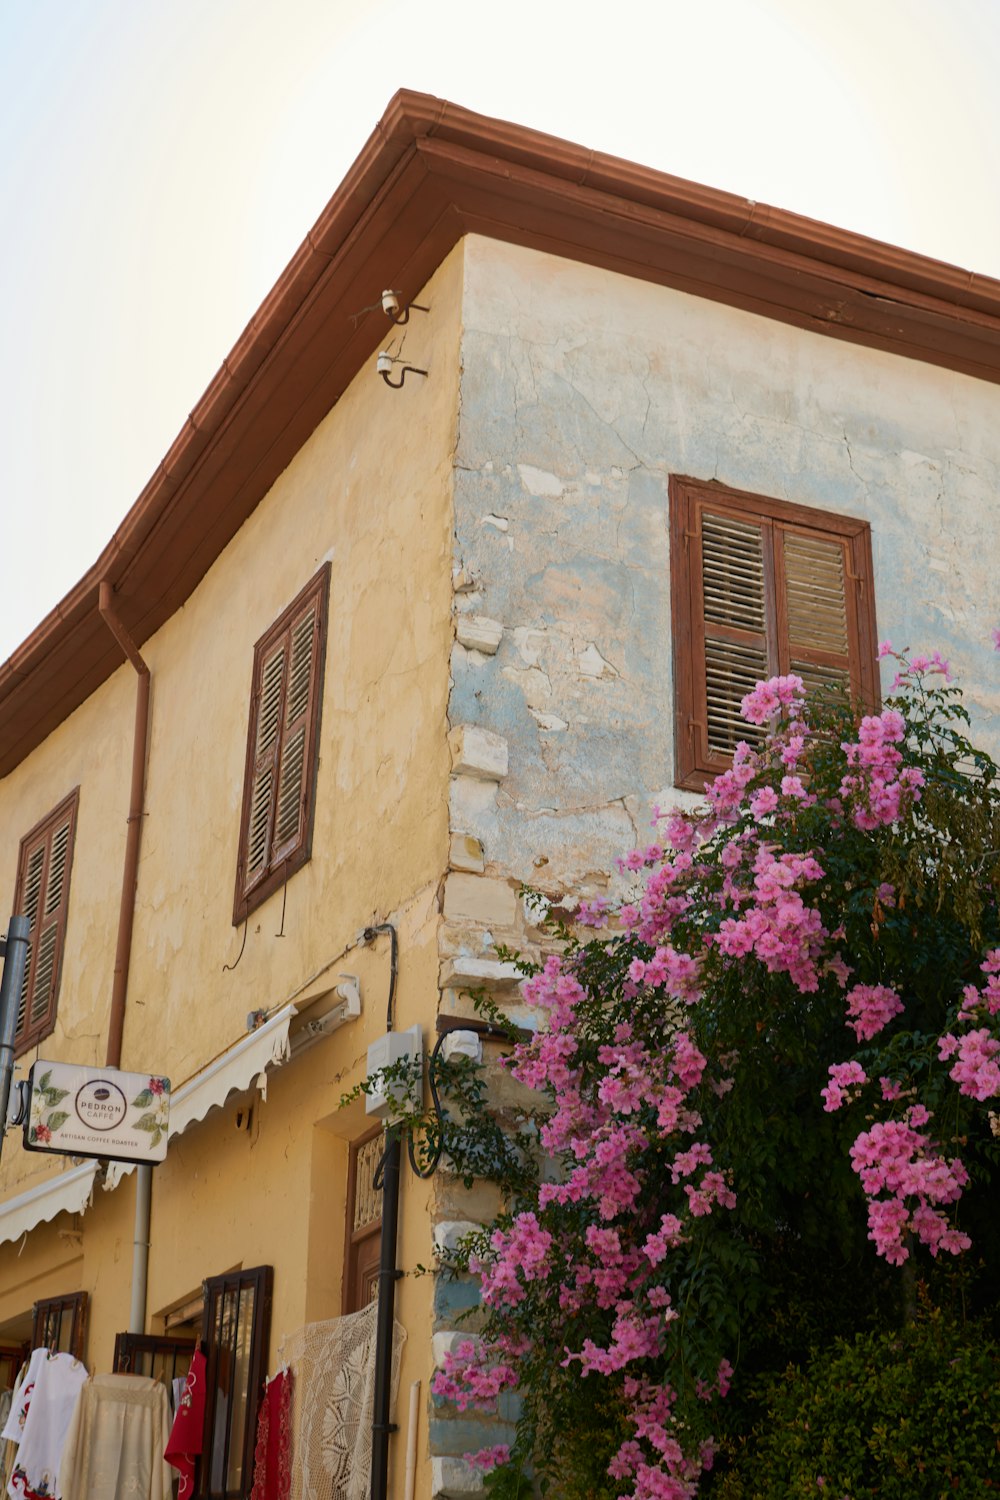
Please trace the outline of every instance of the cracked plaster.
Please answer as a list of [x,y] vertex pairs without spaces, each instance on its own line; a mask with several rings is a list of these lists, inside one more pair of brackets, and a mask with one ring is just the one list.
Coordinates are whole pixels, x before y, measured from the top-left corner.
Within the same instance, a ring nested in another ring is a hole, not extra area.
[[793,328],[672,290],[475,236],[465,240],[461,412],[455,460],[456,567],[475,581],[476,607],[503,624],[504,634],[495,659],[454,656],[449,721],[482,725],[508,740],[510,773],[489,795],[453,791],[453,817],[483,841],[488,869],[512,876],[558,884],[589,883],[635,840],[645,841],[651,803],[690,800],[673,790],[667,482],[674,472],[866,518],[872,525],[879,633],[901,644],[942,648],[967,686],[978,733],[1000,706],[989,628],[1000,621],[1000,591],[993,566],[993,502],[1000,465],[1000,390],[964,376]]

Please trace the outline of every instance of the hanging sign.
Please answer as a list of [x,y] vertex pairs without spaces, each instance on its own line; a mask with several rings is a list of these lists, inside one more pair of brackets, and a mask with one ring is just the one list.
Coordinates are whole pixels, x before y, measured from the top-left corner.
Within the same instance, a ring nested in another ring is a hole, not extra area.
[[141,1163],[153,1163],[166,1159],[170,1088],[170,1080],[158,1074],[132,1073],[37,1060],[32,1065],[28,1077],[28,1096],[23,1128],[24,1147],[29,1150]]

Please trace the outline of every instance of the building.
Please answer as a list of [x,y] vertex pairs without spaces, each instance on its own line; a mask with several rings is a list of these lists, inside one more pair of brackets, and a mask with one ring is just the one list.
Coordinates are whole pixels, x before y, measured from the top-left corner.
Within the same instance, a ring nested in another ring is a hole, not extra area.
[[[153,1172],[146,1271],[142,1172],[25,1151],[11,1130],[0,1170],[0,1345],[9,1371],[26,1342],[60,1342],[105,1371],[119,1352],[137,1361],[172,1359],[207,1331],[216,1383],[208,1496],[248,1493],[255,1390],[298,1327],[366,1305],[378,1265],[379,1198],[371,1182],[380,1149],[362,1105],[339,1106],[388,1022],[433,1038],[438,1018],[469,1014],[468,986],[485,985],[521,1020],[512,974],[494,946],[538,944],[523,881],[557,897],[606,891],[615,856],[644,838],[652,804],[690,796],[732,747],[735,703],[762,672],[790,666],[874,692],[877,636],[942,649],[968,688],[976,733],[996,750],[998,693],[989,628],[1000,620],[993,513],[1000,458],[1000,283],[413,94],[401,93],[96,564],[0,670],[0,864],[7,906],[33,915],[33,955],[18,1031],[20,1072],[36,1057],[169,1076],[174,1090],[168,1156]],[[440,1171],[427,1182],[402,1171],[396,1312],[406,1332],[388,1493],[402,1497],[408,1390],[419,1380],[417,1497],[474,1492],[462,1456],[483,1434],[427,1397],[433,1361],[447,1343],[469,1289],[412,1272],[491,1201]],[[392,994],[390,924],[398,940],[398,982]],[[394,289],[398,323],[374,303]]]

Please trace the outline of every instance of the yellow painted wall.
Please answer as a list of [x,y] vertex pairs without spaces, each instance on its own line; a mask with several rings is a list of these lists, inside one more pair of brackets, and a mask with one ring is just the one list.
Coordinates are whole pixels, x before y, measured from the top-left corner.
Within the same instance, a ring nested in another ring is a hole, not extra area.
[[[142,649],[153,679],[146,797],[122,1068],[165,1072],[176,1087],[245,1034],[247,1013],[319,993],[346,971],[361,977],[364,1014],[270,1076],[268,1101],[239,1098],[175,1140],[154,1177],[147,1329],[159,1332],[157,1314],[231,1266],[274,1265],[271,1367],[283,1332],[340,1312],[347,1143],[368,1127],[363,1111],[337,1112],[341,1093],[364,1075],[367,1045],[385,1031],[389,943],[357,947],[359,931],[373,920],[392,919],[401,934],[395,1026],[421,1021],[430,1044],[437,1003],[439,891],[447,864],[449,759],[446,735],[451,640],[452,470],[457,419],[463,250],[459,245],[418,296],[432,310],[409,327],[408,350],[430,374],[390,392],[368,363],[210,570],[188,602]],[[0,872],[12,897],[19,838],[77,783],[81,794],[57,1032],[44,1054],[81,1063],[103,1062],[118,915],[136,676],[125,666],[0,785]],[[312,860],[251,915],[245,935],[231,923],[254,643],[328,558],[332,573]],[[115,1335],[128,1321],[135,1183],[134,1173],[75,1222],[67,1214],[29,1234],[25,1247],[0,1246],[0,1323],[44,1297],[86,1288],[92,1295],[88,1364],[109,1370]],[[404,1278],[396,1309],[410,1333],[403,1369],[402,1406],[411,1380],[429,1381],[431,1280]],[[406,1173],[401,1204],[399,1265],[409,1270],[431,1259],[428,1190]],[[0,1166],[0,1202],[68,1162],[26,1154],[12,1135]],[[237,1129],[236,1113],[253,1103],[250,1129]],[[402,1453],[391,1493],[402,1492]]]
[[[448,762],[445,735],[450,640],[451,468],[457,412],[461,249],[446,261],[422,293],[433,310],[409,331],[431,374],[393,393],[367,364],[208,573],[188,602],[143,649],[153,680],[152,728],[132,967],[122,1066],[141,1069],[154,1063],[178,1082],[242,1034],[248,1010],[279,1005],[313,972],[349,946],[363,923],[394,910],[445,868]],[[280,890],[251,915],[241,958],[242,931],[231,924],[254,644],[328,557],[332,573],[312,861],[288,883],[283,926]]]
[[[9,775],[0,781],[0,910],[8,914],[13,908],[20,840],[76,787],[80,788],[77,829],[70,885],[60,998],[55,1031],[39,1045],[43,1057],[89,1064],[104,1063],[125,844],[135,700],[135,674],[130,667],[111,678]],[[16,1134],[11,1134],[0,1161],[0,1201],[62,1170],[64,1161],[24,1151]],[[20,1058],[16,1075],[22,1077],[35,1052]]]

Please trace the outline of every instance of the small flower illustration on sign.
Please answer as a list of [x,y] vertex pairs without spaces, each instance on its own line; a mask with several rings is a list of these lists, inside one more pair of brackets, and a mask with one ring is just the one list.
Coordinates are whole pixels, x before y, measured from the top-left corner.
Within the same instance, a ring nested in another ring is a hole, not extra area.
[[45,1145],[50,1142],[53,1134],[63,1126],[69,1117],[69,1113],[58,1107],[67,1096],[67,1091],[51,1086],[51,1070],[44,1072],[32,1092],[31,1118],[29,1125],[29,1143]]
[[158,1146],[166,1134],[167,1130],[169,1106],[169,1080],[160,1076],[150,1076],[147,1087],[139,1091],[132,1101],[132,1107],[145,1111],[134,1122],[134,1128],[148,1133],[150,1137],[150,1144],[153,1149]]

